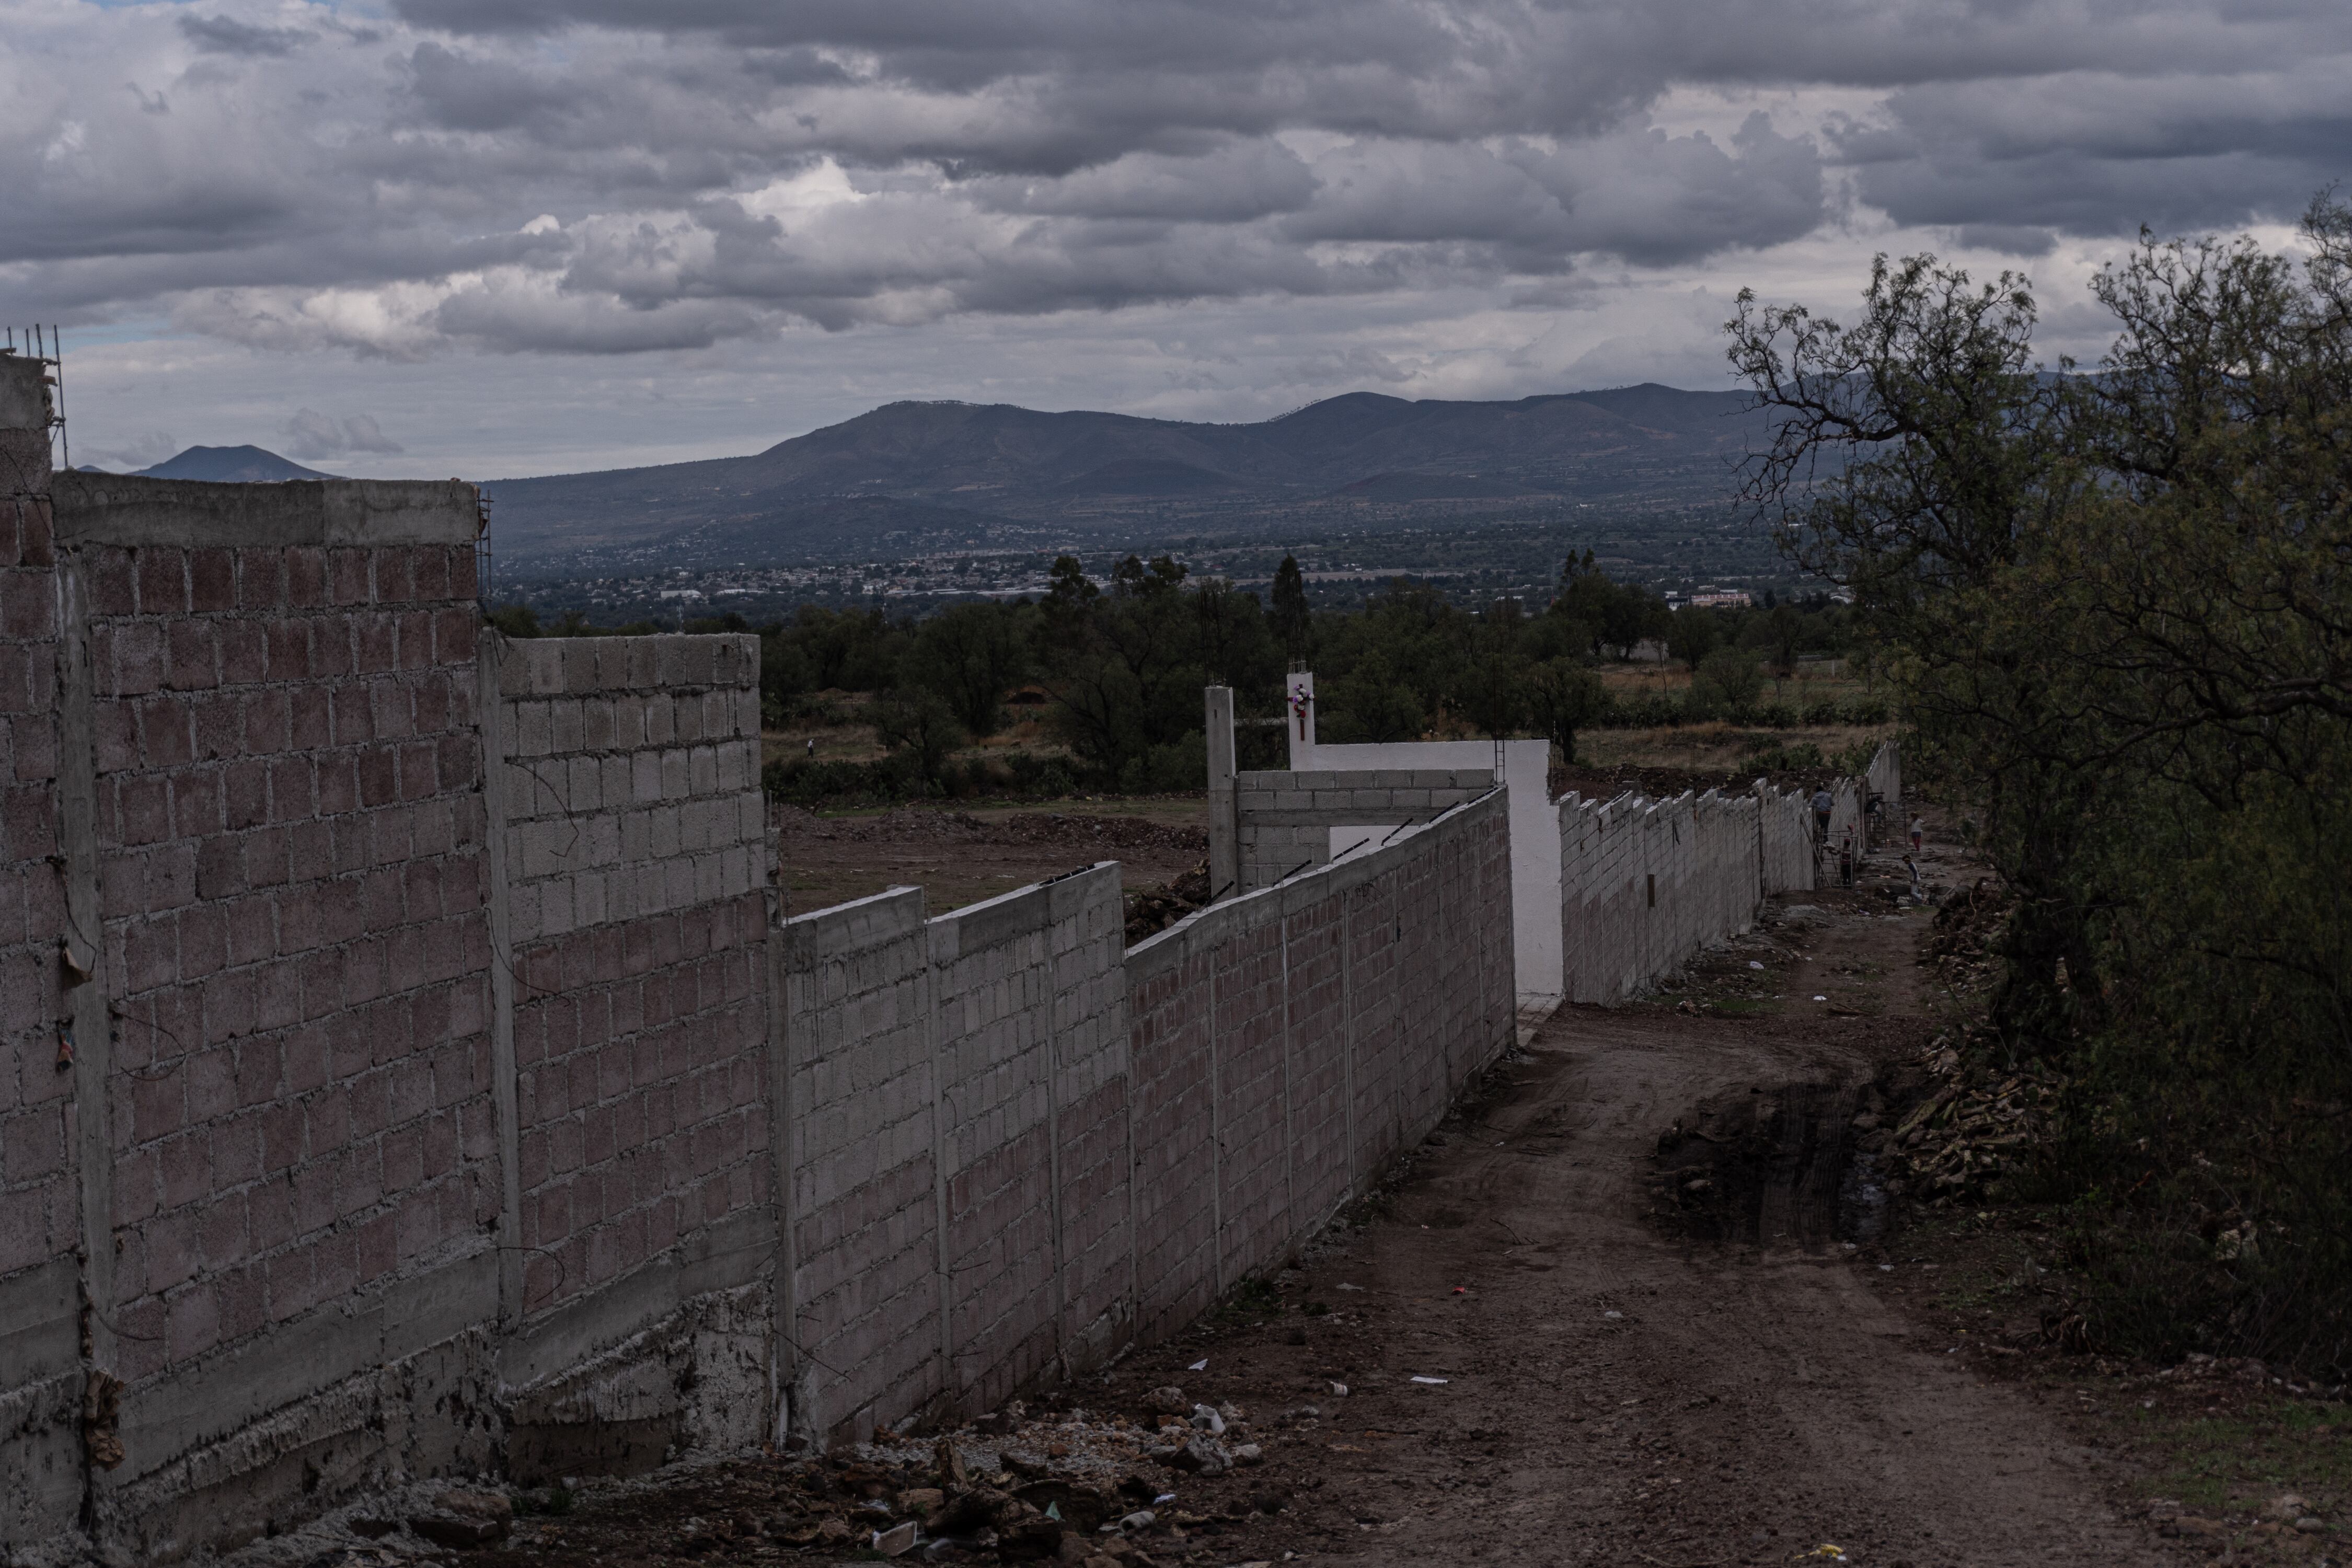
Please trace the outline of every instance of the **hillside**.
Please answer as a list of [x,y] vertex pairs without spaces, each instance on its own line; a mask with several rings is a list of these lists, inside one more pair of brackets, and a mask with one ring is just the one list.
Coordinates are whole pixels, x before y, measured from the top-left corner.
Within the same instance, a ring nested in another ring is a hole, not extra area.
[[502,560],[516,566],[599,558],[614,565],[856,559],[982,544],[1037,544],[1189,529],[1246,535],[1293,527],[1305,521],[1381,528],[1511,507],[1606,500],[1638,505],[1685,505],[1726,494],[1731,468],[1763,431],[1742,395],[1644,386],[1498,402],[1413,401],[1361,393],[1335,397],[1263,423],[1222,425],[955,403],[896,403],[743,458],[493,482],[495,535]]
[[163,462],[138,471],[141,476],[206,482],[279,482],[288,480],[325,479],[334,477],[294,463],[266,449],[248,445],[231,447],[193,446]]

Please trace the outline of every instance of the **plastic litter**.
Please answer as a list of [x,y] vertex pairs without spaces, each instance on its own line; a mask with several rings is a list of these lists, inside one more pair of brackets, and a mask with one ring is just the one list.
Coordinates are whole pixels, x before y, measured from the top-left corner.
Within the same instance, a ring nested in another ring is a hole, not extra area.
[[1196,1372],[1205,1370],[1209,1363],[1207,1358],[1203,1359],[1189,1365],[1187,1370]]
[[1343,1383],[1333,1381],[1327,1385],[1330,1394],[1335,1397],[1346,1397],[1349,1393],[1349,1386]]
[[1177,1494],[1172,1491],[1156,1495],[1154,1501],[1154,1507],[1162,1506],[1176,1500]]
[[1419,1375],[1415,1375],[1411,1378],[1412,1383],[1423,1384],[1442,1385],[1448,1384],[1450,1380],[1445,1378]]
[[1748,966],[1752,970],[1760,971],[1764,970],[1766,966],[1762,962],[1750,960]]
[[1363,1292],[1366,1288],[1349,1283],[1341,1283],[1337,1286],[1338,1290],[1350,1292]]
[[1623,1315],[1621,1311],[1613,1310],[1604,1311],[1604,1320],[1612,1321],[1622,1320]]

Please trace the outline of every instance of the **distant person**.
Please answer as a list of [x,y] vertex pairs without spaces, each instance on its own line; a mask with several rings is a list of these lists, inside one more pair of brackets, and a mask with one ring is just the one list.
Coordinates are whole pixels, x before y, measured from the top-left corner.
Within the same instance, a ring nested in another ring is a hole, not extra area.
[[1830,823],[1834,805],[1834,797],[1825,784],[1814,793],[1811,803],[1816,821],[1817,841],[1826,842],[1829,836]]
[[813,736],[806,741],[806,755],[811,760],[814,760],[816,753],[816,743]]
[[1915,816],[1910,822],[1908,830],[1912,851],[1915,856],[1921,852],[1924,840],[1924,817]]

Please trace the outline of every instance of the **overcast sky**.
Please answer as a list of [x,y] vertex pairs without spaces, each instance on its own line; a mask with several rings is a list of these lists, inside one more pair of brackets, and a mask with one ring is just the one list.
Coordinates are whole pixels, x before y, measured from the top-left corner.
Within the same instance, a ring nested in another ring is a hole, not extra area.
[[1935,251],[1981,270],[2027,269],[2045,301],[2045,346],[2095,354],[2105,339],[2083,283],[2137,230],[2253,229],[2274,244],[2317,188],[2352,174],[2352,5],[2331,0],[394,0],[366,6],[223,0],[123,5],[0,0],[0,321],[63,322],[74,460],[137,467],[190,444],[257,443],[335,472],[488,478],[745,452],[899,397],[942,397],[1241,421],[1361,388],[1405,396],[1503,397],[1633,383],[1725,386],[1718,329],[1738,288],[1842,307],[1876,252]]

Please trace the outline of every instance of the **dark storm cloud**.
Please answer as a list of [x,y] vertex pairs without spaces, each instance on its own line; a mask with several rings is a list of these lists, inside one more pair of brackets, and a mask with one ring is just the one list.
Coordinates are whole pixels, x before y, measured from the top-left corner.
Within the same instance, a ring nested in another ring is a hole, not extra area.
[[184,15],[176,19],[181,31],[201,52],[247,56],[285,57],[312,40],[315,35],[300,29],[256,26],[221,16],[205,17]]
[[[614,354],[761,337],[799,320],[830,328],[1251,297],[1346,298],[1469,284],[1538,308],[1596,267],[1654,271],[1798,239],[1840,219],[1851,200],[2013,256],[2046,255],[2060,239],[2284,218],[2343,169],[2352,140],[2352,24],[2336,0],[1003,0],[982,5],[897,0],[394,0],[394,21],[356,32],[325,6],[251,3],[197,16],[162,5],[43,12],[0,65],[0,289],[13,300],[93,315],[168,308],[185,327],[257,344],[419,358],[450,348]],[[1689,91],[1763,92],[1776,108],[1701,131],[1657,116]]]

